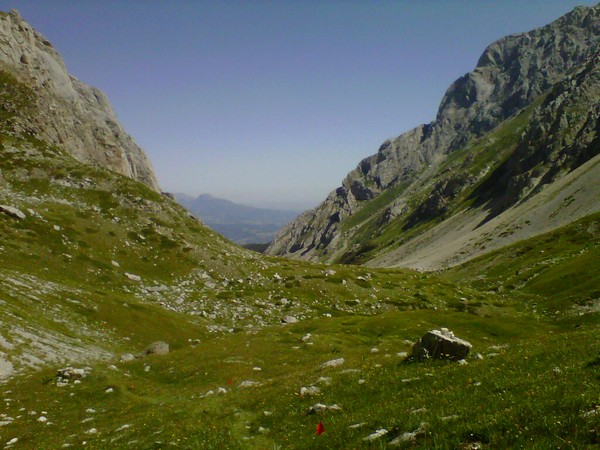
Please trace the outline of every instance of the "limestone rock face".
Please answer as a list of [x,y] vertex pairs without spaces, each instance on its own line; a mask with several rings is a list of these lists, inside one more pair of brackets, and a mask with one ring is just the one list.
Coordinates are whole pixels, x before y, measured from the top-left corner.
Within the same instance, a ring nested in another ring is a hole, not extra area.
[[160,189],[150,161],[144,152],[123,129],[119,123],[105,95],[100,91],[83,83],[69,75],[62,58],[49,41],[22,19],[17,11],[13,10],[9,14],[0,13],[0,71],[7,72],[16,77],[18,81],[29,87],[35,92],[36,114],[23,114],[18,117],[16,127],[18,131],[30,134],[50,143],[59,146],[80,161],[98,165],[145,183],[156,191]]
[[[481,137],[529,105],[588,61],[596,59],[600,48],[600,6],[590,7],[579,7],[547,26],[525,33],[508,36],[493,43],[485,50],[473,71],[455,81],[448,89],[441,102],[435,121],[418,127],[382,144],[377,153],[361,161],[355,170],[349,173],[340,187],[331,193],[316,209],[304,213],[282,230],[266,252],[270,254],[317,261],[337,261],[344,254],[353,250],[349,245],[362,239],[353,235],[355,230],[346,221],[384,193],[389,207],[380,219],[381,225],[407,212],[413,201],[411,187],[417,184],[424,186],[432,180],[442,164],[452,152]],[[431,182],[432,195],[409,221],[420,221],[422,215],[434,217],[446,211],[445,199],[454,195],[474,181],[466,177],[452,183],[436,186]]]

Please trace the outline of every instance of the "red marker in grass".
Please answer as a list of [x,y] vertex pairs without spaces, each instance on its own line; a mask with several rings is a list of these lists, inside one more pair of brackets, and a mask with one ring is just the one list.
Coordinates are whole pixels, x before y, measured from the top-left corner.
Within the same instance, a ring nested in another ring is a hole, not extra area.
[[325,431],[324,425],[323,424],[320,420],[316,427],[315,432],[315,434],[320,435],[322,435]]

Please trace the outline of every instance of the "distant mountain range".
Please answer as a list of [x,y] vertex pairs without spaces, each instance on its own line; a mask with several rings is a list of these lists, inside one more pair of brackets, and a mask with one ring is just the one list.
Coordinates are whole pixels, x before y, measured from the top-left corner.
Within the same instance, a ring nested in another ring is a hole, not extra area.
[[246,244],[269,243],[283,226],[299,215],[300,211],[259,208],[235,203],[231,201],[215,197],[209,194],[203,194],[195,198],[186,194],[176,193],[175,197],[178,202],[212,229],[229,239],[239,244]]

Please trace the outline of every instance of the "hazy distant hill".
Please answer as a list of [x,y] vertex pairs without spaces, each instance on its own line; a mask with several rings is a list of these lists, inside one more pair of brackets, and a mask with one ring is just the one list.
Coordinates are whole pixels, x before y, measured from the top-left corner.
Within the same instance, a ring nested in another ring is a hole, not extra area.
[[234,242],[242,244],[253,243],[267,243],[273,239],[277,231],[293,219],[298,216],[299,211],[265,209],[238,204],[228,200],[218,198],[208,194],[203,194],[195,198],[185,194],[176,193],[175,196],[178,202],[188,209],[192,214],[199,218],[207,225],[216,231]]

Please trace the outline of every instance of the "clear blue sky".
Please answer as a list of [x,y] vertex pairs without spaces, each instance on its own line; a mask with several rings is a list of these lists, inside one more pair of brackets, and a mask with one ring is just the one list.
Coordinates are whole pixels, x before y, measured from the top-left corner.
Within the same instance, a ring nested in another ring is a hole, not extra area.
[[504,35],[526,31],[550,22],[579,4],[592,5],[597,1],[573,0],[505,0],[499,1],[421,0],[373,1],[335,0],[155,1],[147,0],[0,0],[0,10],[16,9],[61,52],[72,75],[105,91],[124,127],[150,155],[163,190],[192,194],[208,193],[242,203],[264,206],[309,207],[321,202],[363,158],[376,152],[382,141],[434,119],[442,95],[453,80],[473,69],[485,46]]

